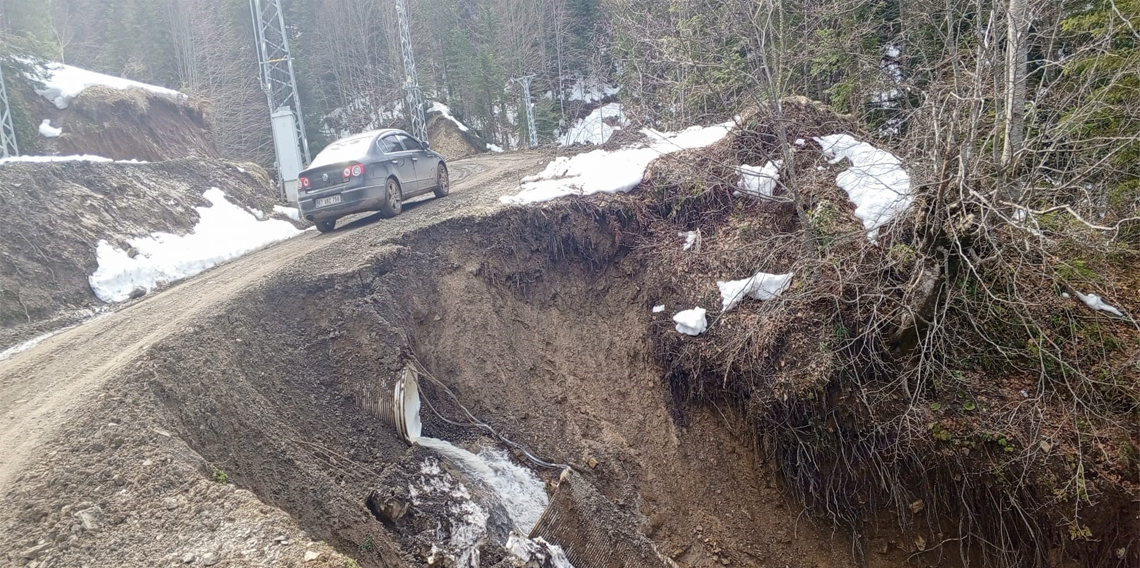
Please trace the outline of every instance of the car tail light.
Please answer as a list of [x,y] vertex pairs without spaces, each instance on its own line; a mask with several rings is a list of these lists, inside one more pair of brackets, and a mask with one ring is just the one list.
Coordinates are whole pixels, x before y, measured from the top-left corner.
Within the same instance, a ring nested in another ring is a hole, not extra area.
[[298,180],[299,186],[304,189],[308,189],[311,185],[311,183],[309,179],[305,177],[300,177]]
[[347,167],[342,170],[342,177],[347,179],[347,178],[351,177],[351,167]]
[[358,177],[363,175],[364,171],[364,165],[356,165],[352,167],[352,172],[351,172],[354,177]]

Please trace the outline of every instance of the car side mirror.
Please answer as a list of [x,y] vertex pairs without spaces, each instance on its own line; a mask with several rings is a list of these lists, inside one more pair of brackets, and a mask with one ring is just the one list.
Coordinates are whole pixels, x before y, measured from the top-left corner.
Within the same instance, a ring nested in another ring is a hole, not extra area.
[[427,141],[423,141],[421,144],[422,149],[426,150],[430,149],[430,143]]

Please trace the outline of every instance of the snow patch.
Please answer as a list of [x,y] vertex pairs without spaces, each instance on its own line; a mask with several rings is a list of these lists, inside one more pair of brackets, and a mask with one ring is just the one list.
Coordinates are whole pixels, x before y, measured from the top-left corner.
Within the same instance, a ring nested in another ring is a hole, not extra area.
[[453,116],[448,106],[439,102],[434,102],[428,112],[438,112],[445,118],[453,122],[462,132],[468,132],[469,128]]
[[503,153],[504,151],[502,147],[498,145],[490,143],[486,144],[488,151],[495,153]]
[[743,165],[736,170],[742,176],[737,186],[739,190],[734,195],[745,195],[764,200],[771,200],[779,179],[779,171],[782,166],[782,160],[768,161],[763,167]]
[[297,236],[303,232],[288,222],[281,220],[258,221],[256,217],[241,207],[228,201],[220,189],[212,188],[202,194],[213,206],[195,208],[200,216],[198,223],[187,236],[160,232],[127,240],[135,252],[133,257],[104,240],[97,244],[97,269],[89,278],[89,283],[99,299],[105,302],[120,302],[128,299],[133,290],[140,287],[149,292],[158,286],[186,278],[270,244]]
[[618,94],[622,90],[620,86],[607,85],[595,78],[585,78],[579,77],[573,83],[570,88],[567,100],[574,101],[582,101],[586,103],[593,103]]
[[686,149],[706,147],[724,138],[736,123],[729,122],[708,127],[693,127],[677,133],[664,133],[649,129],[641,130],[647,141],[614,151],[596,150],[571,157],[558,157],[537,175],[523,178],[520,193],[499,198],[502,203],[519,205],[543,202],[570,195],[591,195],[597,193],[621,193],[630,191],[642,182],[645,170],[653,160],[667,154]]
[[414,506],[421,507],[434,503],[445,503],[447,526],[440,525],[435,532],[442,540],[433,544],[427,560],[430,566],[443,559],[451,560],[451,565],[461,568],[480,568],[480,548],[486,539],[489,515],[484,509],[472,500],[470,492],[451,475],[443,470],[437,460],[429,457],[421,466],[421,474],[414,482],[409,484],[409,495]]
[[283,215],[294,221],[299,222],[301,221],[300,211],[294,207],[289,207],[278,205],[274,205],[273,208],[274,213]]
[[661,313],[665,311],[666,307],[664,304],[660,304],[662,305],[657,305],[652,308],[652,313]]
[[52,127],[50,119],[44,119],[39,126],[39,133],[46,138],[54,138],[59,137],[62,133],[62,128]]
[[[562,134],[559,141],[561,146],[572,146],[577,144],[592,145],[600,145],[606,143],[616,131],[629,124],[619,103],[609,103],[596,109],[569,128],[566,133]],[[613,126],[605,121],[617,122],[617,126]]]
[[30,74],[32,79],[43,83],[43,88],[36,89],[36,93],[51,101],[58,109],[66,109],[75,98],[88,88],[98,86],[121,90],[136,88],[162,95],[184,99],[186,95],[174,90],[90,71],[61,63],[50,62],[38,65]]
[[1080,292],[1076,292],[1078,297],[1086,306],[1095,311],[1104,311],[1110,313],[1119,317],[1123,317],[1123,313],[1115,307],[1104,302],[1101,297],[1096,294],[1084,294]]
[[686,232],[678,232],[678,237],[683,237],[685,241],[682,247],[683,252],[692,249],[696,245],[699,247],[700,236],[699,231],[688,231]]
[[722,297],[722,312],[726,312],[740,304],[745,297],[750,297],[763,302],[777,297],[790,287],[793,274],[770,274],[762,272],[758,272],[752,277],[740,280],[730,281],[718,281],[717,285]]
[[88,314],[99,314],[88,318],[76,324],[67,326],[44,334],[31,339],[0,352],[0,361],[3,361],[17,354],[33,348],[50,338],[81,325],[100,319],[110,314],[109,312],[99,313],[101,310],[97,309],[88,311],[82,310]]
[[71,156],[19,156],[4,158],[0,159],[0,165],[12,163],[48,163],[71,162],[112,163],[144,164],[149,162],[137,160],[114,160],[100,156],[90,155],[73,155]]
[[909,176],[896,156],[846,134],[835,134],[813,138],[821,147],[832,165],[846,158],[852,163],[851,167],[839,174],[836,179],[837,185],[845,191],[856,206],[855,215],[862,221],[869,240],[877,245],[879,229],[907,210],[913,201]]
[[687,335],[694,336],[698,336],[707,330],[706,310],[700,307],[696,307],[692,309],[679,312],[672,317],[676,324],[675,328],[677,332]]

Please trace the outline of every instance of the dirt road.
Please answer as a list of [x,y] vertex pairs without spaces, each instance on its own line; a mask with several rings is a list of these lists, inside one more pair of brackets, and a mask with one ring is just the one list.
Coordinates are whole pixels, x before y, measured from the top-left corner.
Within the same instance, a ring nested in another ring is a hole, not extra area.
[[0,496],[5,495],[29,458],[48,451],[47,446],[59,428],[79,414],[93,391],[161,339],[185,327],[201,313],[224,302],[238,291],[252,287],[267,275],[291,266],[320,265],[327,262],[354,262],[354,251],[367,249],[406,232],[458,216],[485,214],[500,207],[497,197],[517,187],[518,179],[538,171],[549,157],[538,152],[501,155],[485,155],[452,163],[452,195],[442,200],[420,200],[405,204],[404,214],[392,220],[380,219],[378,215],[359,215],[342,221],[336,232],[322,236],[314,231],[226,264],[117,311],[57,335],[31,349],[0,362]]

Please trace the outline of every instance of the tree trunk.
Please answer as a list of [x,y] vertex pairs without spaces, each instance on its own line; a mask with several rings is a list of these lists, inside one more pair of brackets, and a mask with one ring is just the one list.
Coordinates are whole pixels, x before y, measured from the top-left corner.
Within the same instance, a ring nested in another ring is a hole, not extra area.
[[1023,146],[1026,96],[1027,52],[1028,21],[1025,0],[1009,0],[1007,7],[1007,32],[1005,76],[1005,129],[1001,165],[1006,182],[1007,198],[1016,202],[1017,192],[1012,181],[1016,167],[1016,159]]

